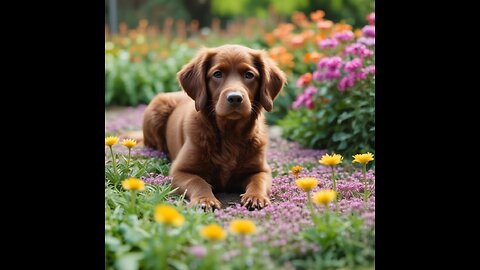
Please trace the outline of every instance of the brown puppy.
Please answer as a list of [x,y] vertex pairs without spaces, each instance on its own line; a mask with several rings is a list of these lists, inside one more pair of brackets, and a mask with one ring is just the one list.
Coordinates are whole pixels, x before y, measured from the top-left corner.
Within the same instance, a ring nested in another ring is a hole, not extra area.
[[147,107],[144,116],[143,129],[145,145],[167,153],[173,162],[170,173],[178,193],[185,193],[191,204],[199,204],[206,208],[220,208],[221,204],[215,197],[212,191],[242,192],[241,203],[250,209],[255,208],[261,209],[270,203],[269,199],[271,188],[271,170],[266,161],[268,134],[262,110],[271,111],[273,101],[283,87],[286,81],[285,75],[268,56],[265,52],[237,45],[225,45],[216,48],[202,49],[193,60],[184,66],[177,74],[177,78],[185,92],[165,93],[158,94]]

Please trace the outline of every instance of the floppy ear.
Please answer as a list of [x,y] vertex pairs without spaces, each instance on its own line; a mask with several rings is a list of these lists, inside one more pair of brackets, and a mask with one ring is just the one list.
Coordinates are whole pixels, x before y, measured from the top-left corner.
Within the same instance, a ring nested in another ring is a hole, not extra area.
[[205,48],[199,51],[195,58],[185,65],[182,68],[177,74],[177,79],[180,84],[185,92],[195,101],[195,107],[197,111],[205,109],[207,104],[208,96],[207,92],[206,73],[210,65],[211,58],[215,53]]
[[284,73],[279,69],[274,61],[267,55],[265,51],[256,51],[252,53],[254,58],[254,62],[260,73],[260,80],[261,78],[260,86],[259,101],[266,111],[270,112],[273,107],[273,101],[277,96],[282,89],[286,81],[286,77]]

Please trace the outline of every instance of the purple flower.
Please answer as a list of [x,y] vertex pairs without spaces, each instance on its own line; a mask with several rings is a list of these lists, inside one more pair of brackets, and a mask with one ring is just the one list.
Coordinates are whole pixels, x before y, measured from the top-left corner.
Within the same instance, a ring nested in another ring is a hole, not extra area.
[[375,44],[375,38],[365,37],[361,36],[363,37],[360,37],[357,41],[357,42],[362,43],[368,46],[374,46]]
[[313,109],[314,106],[313,97],[317,90],[315,87],[311,86],[308,86],[303,93],[301,93],[293,103],[292,106],[293,109],[296,109],[303,105],[304,105],[310,109]]
[[373,55],[373,51],[369,50],[364,44],[360,43],[355,43],[350,45],[345,49],[345,53],[348,54],[352,55],[359,56],[362,58],[367,58]]
[[326,64],[328,68],[332,71],[339,69],[342,63],[342,59],[340,57],[336,56],[335,57],[331,57],[327,59],[327,64]]
[[373,75],[375,75],[375,65],[369,65],[371,66],[367,66],[365,69],[365,71]]
[[344,91],[348,88],[353,87],[354,83],[355,77],[351,76],[346,76],[339,82],[338,86],[339,90],[343,92]]
[[324,79],[322,73],[319,71],[317,70],[313,72],[313,77],[312,75],[313,80],[320,81],[322,81]]
[[334,38],[328,38],[319,42],[319,45],[321,49],[327,49],[327,48],[331,49],[335,48],[338,44],[338,41]]
[[334,37],[338,40],[344,42],[353,40],[354,36],[353,32],[349,30],[346,30],[338,33],[336,33]]
[[325,79],[330,80],[338,79],[341,75],[340,70],[338,69],[336,70],[327,70],[324,75]]
[[362,32],[363,36],[373,38],[375,38],[375,26],[373,25],[367,25],[362,28]]
[[205,248],[201,246],[192,246],[189,251],[190,251],[191,254],[198,259],[199,259],[203,258],[206,254],[207,252]]
[[349,73],[353,73],[362,66],[362,60],[360,58],[356,58],[350,61],[345,64],[345,71]]
[[362,80],[366,78],[367,72],[363,70],[361,70],[356,73],[355,74],[355,80]]

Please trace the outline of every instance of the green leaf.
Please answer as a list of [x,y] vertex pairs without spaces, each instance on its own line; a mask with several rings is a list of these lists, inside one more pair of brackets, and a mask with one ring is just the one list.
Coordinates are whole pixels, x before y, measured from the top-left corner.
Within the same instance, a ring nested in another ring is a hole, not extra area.
[[139,260],[143,259],[143,254],[139,252],[132,252],[121,256],[115,263],[116,268],[119,270],[138,270],[139,268]]
[[352,134],[350,134],[343,132],[337,132],[333,134],[332,139],[335,142],[340,141],[344,141],[352,136]]

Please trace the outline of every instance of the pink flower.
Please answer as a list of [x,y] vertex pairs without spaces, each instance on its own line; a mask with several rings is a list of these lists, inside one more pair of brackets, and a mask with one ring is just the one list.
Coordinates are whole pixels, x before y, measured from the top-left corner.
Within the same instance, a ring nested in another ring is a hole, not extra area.
[[319,42],[319,47],[322,49],[327,49],[327,48],[331,49],[335,48],[338,44],[338,41],[334,38],[328,38]]
[[353,40],[354,36],[353,32],[349,30],[347,30],[340,32],[336,33],[334,37],[338,40],[344,42]]
[[365,69],[365,71],[373,75],[375,75],[375,65],[369,65],[371,66],[367,66]]
[[363,36],[373,38],[375,37],[375,26],[373,25],[367,25],[362,28],[362,32]]
[[348,88],[353,87],[354,83],[354,79],[356,79],[352,76],[346,76],[339,82],[338,86],[339,90],[343,92],[344,91]]
[[349,73],[353,73],[362,66],[362,60],[360,58],[356,58],[350,61],[345,64],[345,71]]
[[368,20],[370,25],[375,25],[375,12],[373,12],[368,15],[367,16],[367,20]]

